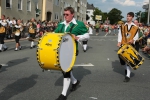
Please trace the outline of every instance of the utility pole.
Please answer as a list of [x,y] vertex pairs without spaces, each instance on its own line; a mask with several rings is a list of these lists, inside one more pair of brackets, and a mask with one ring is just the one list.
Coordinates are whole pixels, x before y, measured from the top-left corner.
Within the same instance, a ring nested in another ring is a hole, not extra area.
[[140,12],[139,24],[141,21],[141,16],[142,12]]
[[147,24],[149,24],[149,19],[150,15],[149,17],[150,13],[150,0],[149,0],[149,4],[148,11],[148,17]]

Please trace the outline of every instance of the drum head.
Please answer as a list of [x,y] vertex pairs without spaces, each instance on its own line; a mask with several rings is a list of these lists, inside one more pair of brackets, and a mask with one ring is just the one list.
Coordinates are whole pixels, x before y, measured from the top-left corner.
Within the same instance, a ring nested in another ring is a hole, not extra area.
[[75,60],[76,47],[75,42],[71,36],[72,35],[67,34],[62,37],[61,44],[59,50],[59,60],[61,68],[63,71],[67,72],[71,70],[74,64]]

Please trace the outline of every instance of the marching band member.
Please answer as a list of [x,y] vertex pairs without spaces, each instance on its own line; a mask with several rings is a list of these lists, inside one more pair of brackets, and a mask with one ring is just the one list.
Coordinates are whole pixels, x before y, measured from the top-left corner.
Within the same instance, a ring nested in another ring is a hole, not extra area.
[[36,23],[34,18],[33,17],[29,23],[29,34],[30,36],[29,41],[31,41],[31,45],[30,48],[31,50],[34,46],[35,48],[34,42],[33,38],[34,40],[36,33]]
[[[0,21],[0,51],[1,53],[2,49],[5,51],[7,50],[7,46],[4,44],[4,40],[6,33],[7,21],[6,23],[5,15],[2,15],[2,17]],[[5,49],[3,49],[3,48],[4,48]]]
[[[88,31],[86,27],[83,22],[79,21],[76,21],[74,17],[74,13],[75,13],[73,8],[71,7],[66,7],[64,10],[64,17],[65,21],[58,24],[58,26],[54,32],[57,33],[63,33],[67,32],[71,33],[74,37],[76,41],[77,49],[78,52],[78,45],[77,41],[83,42],[82,41],[89,38],[89,34],[86,32]],[[63,89],[61,95],[55,100],[65,100],[67,99],[66,94],[67,96],[68,87],[69,89],[70,82],[72,82],[72,86],[71,91],[75,91],[80,82],[80,81],[76,79],[73,75],[72,70],[68,72],[62,72],[64,77],[63,82]]]
[[[134,14],[133,12],[129,12],[127,15],[127,23],[126,23],[123,25],[121,25],[119,30],[118,37],[118,42],[117,46],[120,47],[125,44],[128,44],[133,45],[134,48],[135,41],[138,39],[138,28],[132,21],[133,17],[134,19]],[[129,82],[130,80],[130,78],[131,68],[127,65],[126,64],[119,56],[121,65],[124,65],[125,67],[125,77],[124,82]]]
[[139,36],[137,41],[135,43],[135,47],[138,52],[139,52],[140,45],[139,42],[140,40],[139,39],[143,36],[141,32],[140,33],[141,29],[140,31],[138,20],[134,20],[134,24],[138,27],[138,32]]
[[[92,32],[92,28],[86,23],[88,22],[84,22],[85,26],[87,27],[89,35],[90,34],[94,34]],[[86,52],[87,48],[87,44],[88,40],[85,40],[81,43],[83,43],[83,51]]]
[[19,40],[21,37],[21,31],[22,25],[21,24],[21,20],[18,20],[16,25],[15,26],[15,36],[16,46],[15,51],[18,51],[18,48],[20,51],[22,47],[21,46]]

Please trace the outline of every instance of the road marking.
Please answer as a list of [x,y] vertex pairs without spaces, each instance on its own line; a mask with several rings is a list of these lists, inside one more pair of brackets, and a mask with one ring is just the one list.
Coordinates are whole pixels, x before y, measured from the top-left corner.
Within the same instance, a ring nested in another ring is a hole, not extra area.
[[114,37],[119,37],[117,35],[113,36],[106,35],[108,36],[106,37],[105,35],[103,36],[89,36],[92,37],[96,37],[100,38],[104,37],[105,38]]
[[73,66],[95,66],[91,63],[82,63],[80,64],[76,64]]
[[88,40],[97,41],[117,41],[117,39],[90,39]]
[[98,98],[94,97],[89,97],[89,98],[97,100],[95,99],[99,99]]
[[8,64],[0,64],[0,65],[4,66],[8,66]]

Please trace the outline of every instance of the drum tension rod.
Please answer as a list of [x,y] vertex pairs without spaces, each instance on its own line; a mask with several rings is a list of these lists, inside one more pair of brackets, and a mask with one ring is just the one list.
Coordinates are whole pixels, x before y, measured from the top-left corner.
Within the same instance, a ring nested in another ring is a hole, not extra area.
[[42,48],[38,47],[37,48],[37,49],[42,50]]
[[53,65],[56,67],[60,67],[60,65],[56,64]]

